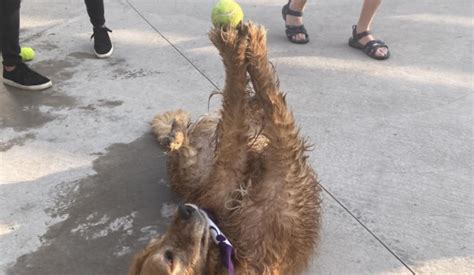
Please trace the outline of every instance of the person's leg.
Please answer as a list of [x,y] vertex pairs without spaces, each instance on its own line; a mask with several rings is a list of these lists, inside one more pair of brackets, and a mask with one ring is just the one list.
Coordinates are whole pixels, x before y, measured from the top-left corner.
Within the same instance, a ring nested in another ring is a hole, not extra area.
[[3,32],[4,25],[3,21],[5,16],[3,15],[4,7],[4,1],[0,1],[0,53],[2,53],[3,43]]
[[20,55],[19,36],[19,20],[20,0],[2,0],[1,18],[2,40],[2,52],[4,69],[8,71],[15,69],[15,66],[22,62]]
[[1,0],[2,2],[0,17],[1,15],[0,27],[2,34],[2,46],[1,44],[3,61],[3,83],[10,86],[28,90],[40,90],[48,88],[52,86],[52,82],[47,78],[30,69],[27,65],[23,63],[20,55],[19,36],[19,30],[20,0]]
[[[370,31],[371,25],[376,12],[381,3],[381,0],[364,0],[361,13],[357,25],[357,33],[361,33],[366,31]],[[374,54],[381,57],[387,55],[388,49],[384,47],[379,47]],[[364,45],[370,41],[376,39],[371,35],[363,37],[358,41]]]
[[103,0],[85,0],[85,3],[87,8],[87,12],[89,16],[91,22],[94,27],[103,27],[105,24],[104,5]]
[[98,58],[106,58],[112,55],[113,49],[112,43],[109,36],[108,32],[112,31],[105,26],[104,4],[103,0],[85,0],[88,15],[93,26],[93,33],[92,37],[94,38],[94,52]]
[[[289,4],[289,8],[294,11],[303,12],[306,4],[307,0],[292,0]],[[287,15],[286,18],[286,25],[296,26],[300,26],[303,25],[303,17],[301,16],[297,16]],[[306,38],[304,34],[300,33],[295,35],[293,39],[297,41],[302,41]]]

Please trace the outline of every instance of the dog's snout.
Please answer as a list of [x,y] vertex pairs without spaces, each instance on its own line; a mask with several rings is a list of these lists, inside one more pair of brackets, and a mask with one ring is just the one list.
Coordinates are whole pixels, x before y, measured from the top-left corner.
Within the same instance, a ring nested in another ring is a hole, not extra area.
[[193,214],[196,210],[194,207],[187,205],[181,205],[178,207],[178,211],[180,218],[181,218],[185,220],[189,219]]

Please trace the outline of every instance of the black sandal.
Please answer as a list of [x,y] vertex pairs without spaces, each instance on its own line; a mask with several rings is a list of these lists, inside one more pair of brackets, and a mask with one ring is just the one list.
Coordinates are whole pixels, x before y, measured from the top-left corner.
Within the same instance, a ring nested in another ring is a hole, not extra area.
[[[349,46],[353,47],[354,48],[363,50],[369,57],[379,60],[385,60],[389,58],[390,57],[390,53],[388,50],[388,46],[381,40],[372,40],[363,45],[359,42],[360,39],[371,34],[369,31],[366,31],[361,33],[357,33],[356,26],[355,24],[352,28],[353,29],[352,36],[349,40]],[[378,48],[385,48],[387,49],[387,53],[383,56],[378,56],[375,54]]]
[[[290,42],[297,44],[305,44],[309,42],[309,36],[306,29],[303,25],[298,26],[290,25],[286,25],[285,23],[285,28],[286,28],[285,32],[287,37]],[[291,0],[289,0],[289,1],[284,7],[283,5],[282,12],[283,19],[286,23],[286,15],[290,15],[298,17],[302,17],[303,16],[303,12],[295,11],[290,9],[289,6]],[[302,40],[297,40],[293,37],[298,34],[304,34],[306,39]]]

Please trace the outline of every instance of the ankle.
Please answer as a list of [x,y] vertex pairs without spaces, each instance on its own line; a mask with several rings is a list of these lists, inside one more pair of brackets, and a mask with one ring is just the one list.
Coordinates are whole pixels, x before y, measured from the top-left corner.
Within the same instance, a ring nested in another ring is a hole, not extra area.
[[367,26],[362,26],[356,25],[356,30],[357,34],[367,31],[370,31],[370,28]]
[[17,66],[8,66],[4,65],[3,67],[5,71],[9,72],[13,71],[16,67]]
[[300,12],[303,12],[306,2],[307,1],[290,1],[289,5],[289,9]]
[[291,24],[295,24],[298,25],[303,24],[303,17],[299,16],[297,16],[287,15],[286,18],[287,23]]

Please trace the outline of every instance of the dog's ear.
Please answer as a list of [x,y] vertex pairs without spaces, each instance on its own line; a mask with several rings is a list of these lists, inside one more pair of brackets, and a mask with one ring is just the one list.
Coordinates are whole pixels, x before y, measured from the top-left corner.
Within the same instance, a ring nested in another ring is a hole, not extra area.
[[149,254],[149,250],[148,252],[146,249],[136,254],[133,259],[129,271],[129,275],[140,275],[142,268],[143,265],[145,261]]
[[[155,273],[150,273],[149,270],[151,266],[149,265],[153,265],[153,259],[148,259],[150,258],[154,258],[152,254],[157,252],[157,248],[159,244],[163,237],[162,236],[155,240],[152,240],[148,246],[144,249],[135,255],[130,266],[129,273],[129,275],[138,275],[153,274],[157,274]],[[163,273],[158,273],[161,274]]]

